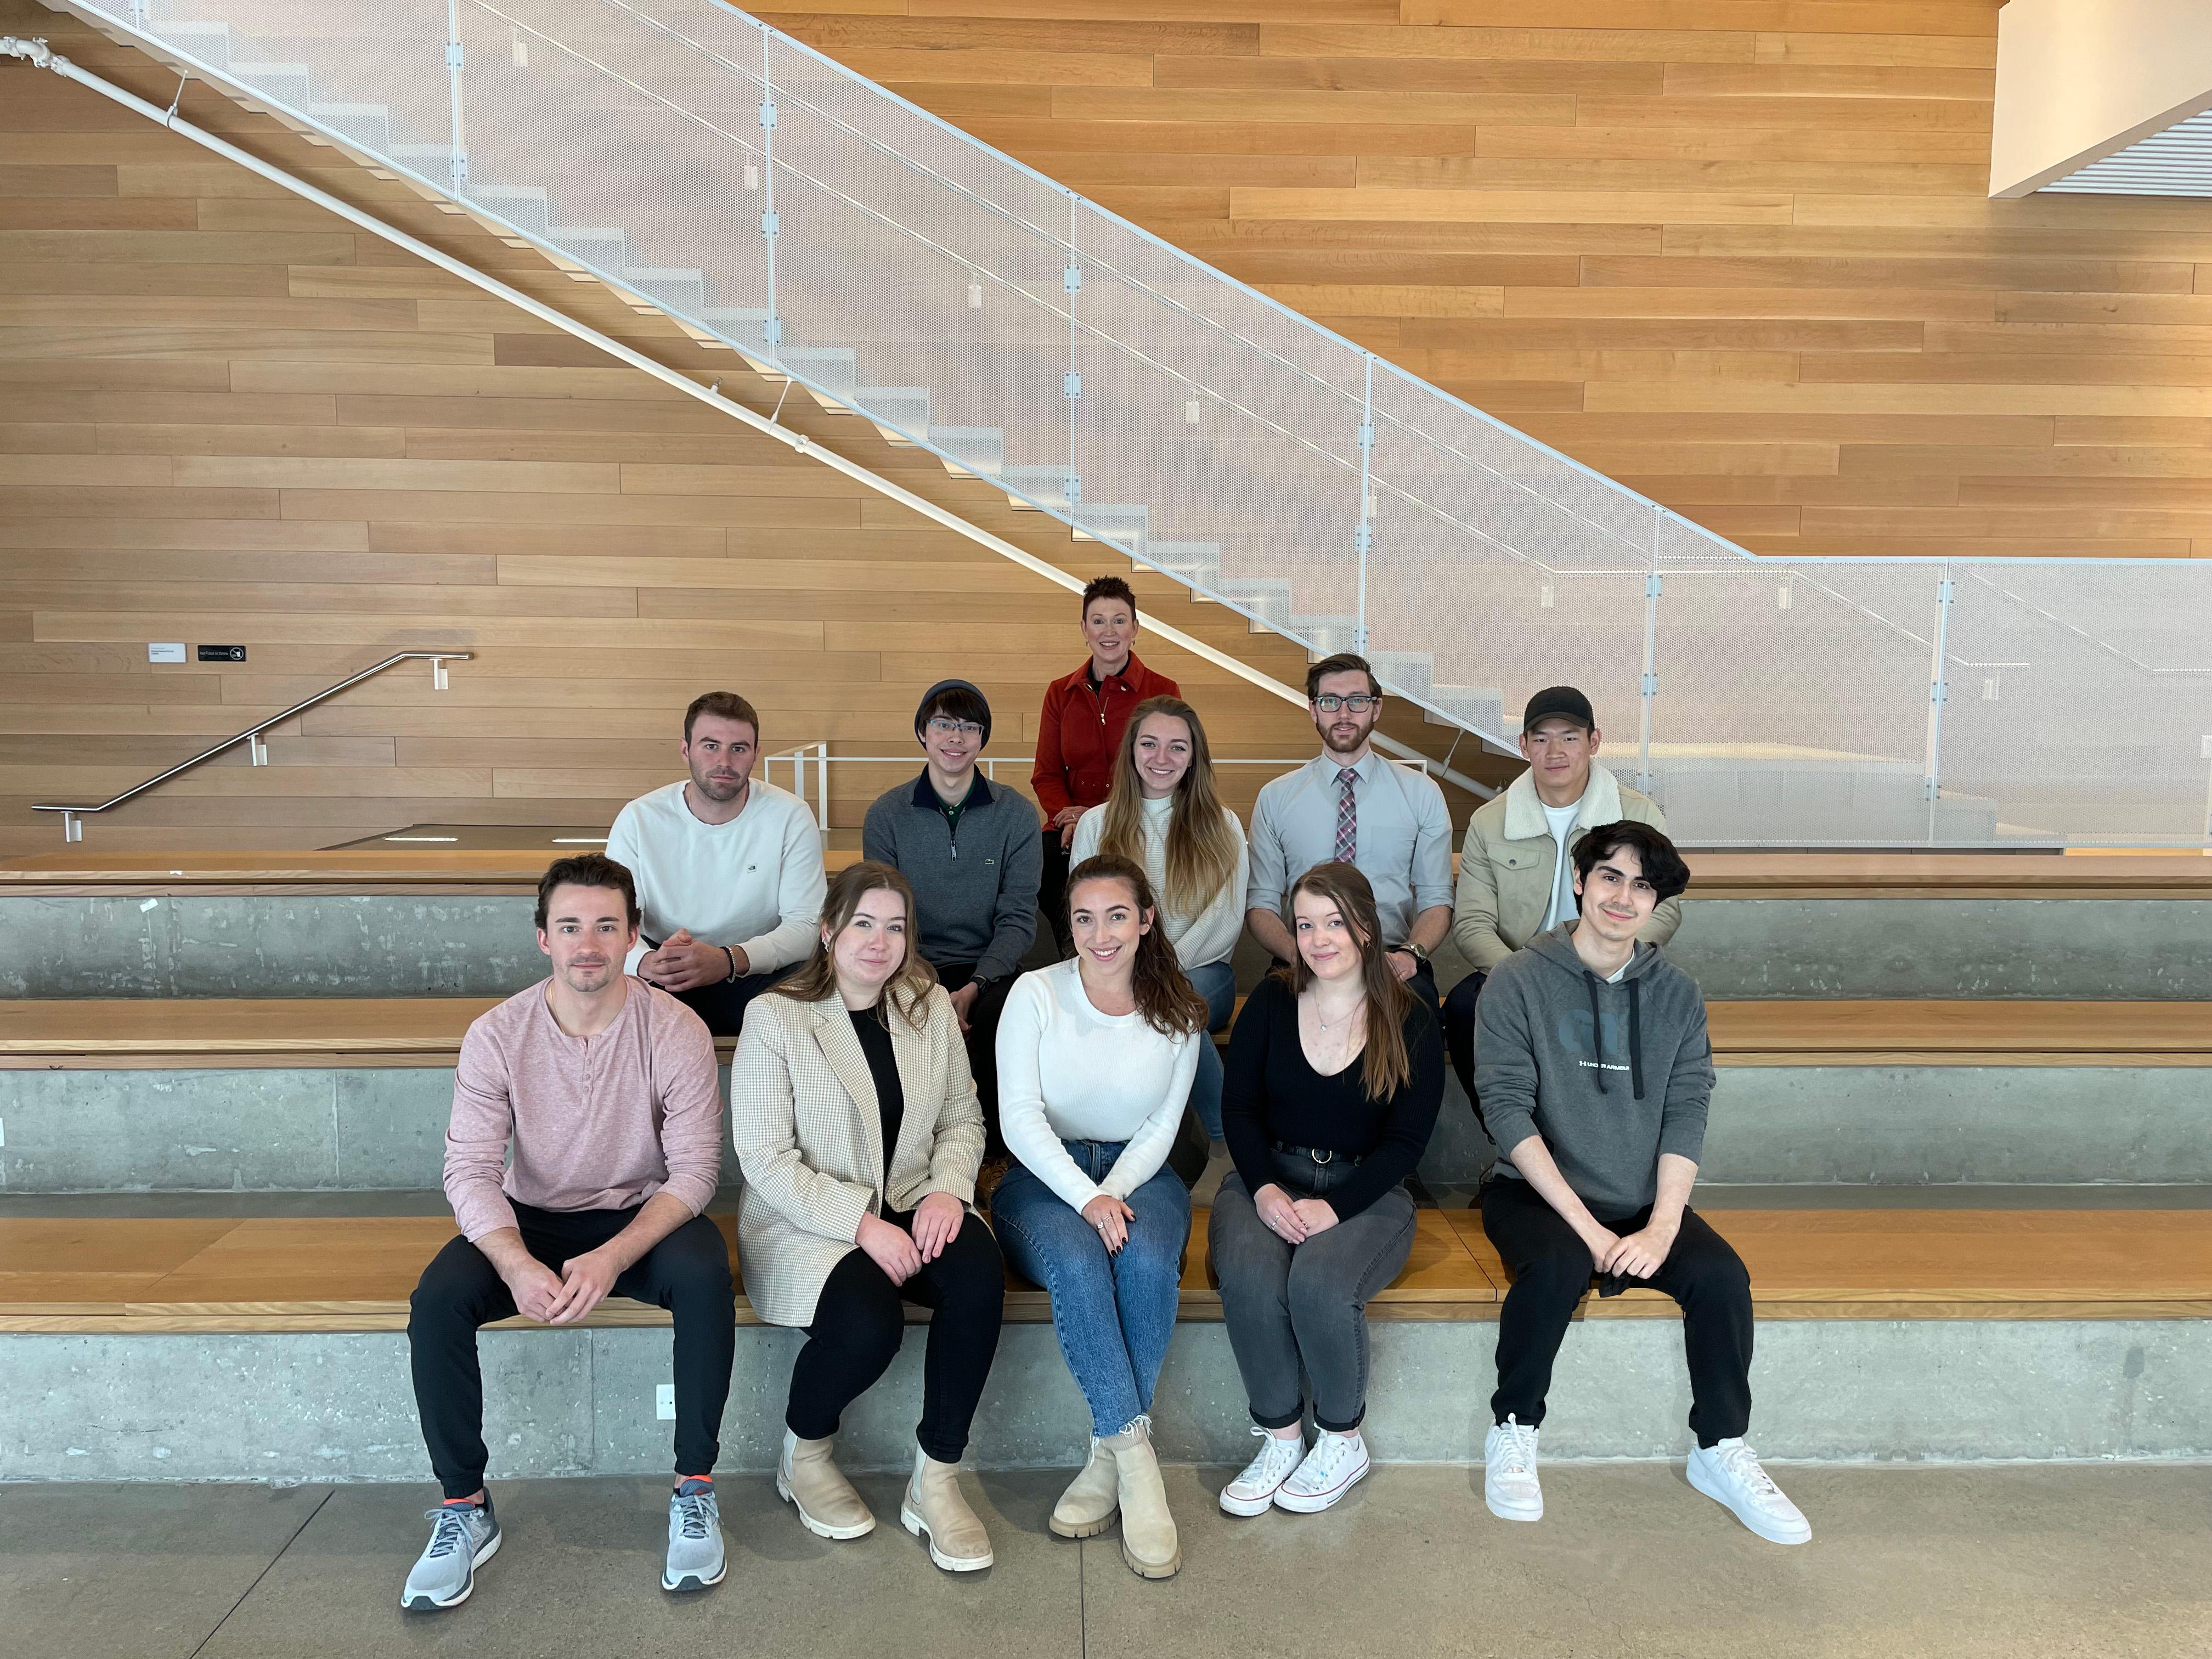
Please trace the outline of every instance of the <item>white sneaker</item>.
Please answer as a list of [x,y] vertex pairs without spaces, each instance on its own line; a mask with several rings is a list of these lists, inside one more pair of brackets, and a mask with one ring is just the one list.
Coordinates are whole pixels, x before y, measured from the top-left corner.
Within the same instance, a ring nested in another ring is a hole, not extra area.
[[1261,1438],[1261,1448],[1240,1474],[1222,1489],[1218,1498],[1221,1509],[1231,1515],[1252,1517],[1269,1510],[1278,1491],[1300,1464],[1306,1452],[1301,1431],[1285,1437],[1255,1425],[1251,1431]]
[[1765,1472],[1757,1456],[1741,1437],[1721,1440],[1713,1448],[1694,1448],[1687,1459],[1687,1477],[1693,1488],[1728,1507],[1747,1528],[1767,1540],[1784,1545],[1797,1545],[1810,1541],[1810,1524]]
[[1493,1515],[1510,1521],[1536,1522],[1543,1516],[1543,1500],[1537,1473],[1538,1427],[1519,1425],[1516,1417],[1510,1415],[1504,1423],[1493,1425],[1486,1435],[1485,1450],[1486,1468],[1485,1495],[1487,1506]]
[[1362,1436],[1356,1431],[1347,1435],[1323,1431],[1299,1467],[1273,1494],[1274,1506],[1296,1513],[1316,1513],[1334,1505],[1370,1469],[1370,1458]]

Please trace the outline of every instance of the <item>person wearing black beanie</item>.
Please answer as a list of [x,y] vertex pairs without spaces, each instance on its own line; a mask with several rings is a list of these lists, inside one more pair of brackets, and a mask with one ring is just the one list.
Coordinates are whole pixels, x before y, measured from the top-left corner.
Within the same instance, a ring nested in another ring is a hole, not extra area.
[[995,1037],[1000,1011],[1035,937],[1042,856],[1039,816],[1025,796],[988,781],[976,764],[992,732],[992,712],[982,690],[967,680],[950,678],[931,686],[916,708],[915,727],[927,762],[919,778],[886,792],[872,804],[864,820],[864,855],[899,869],[915,890],[918,949],[952,996],[985,1116],[991,1155],[1003,1151],[997,1110]]

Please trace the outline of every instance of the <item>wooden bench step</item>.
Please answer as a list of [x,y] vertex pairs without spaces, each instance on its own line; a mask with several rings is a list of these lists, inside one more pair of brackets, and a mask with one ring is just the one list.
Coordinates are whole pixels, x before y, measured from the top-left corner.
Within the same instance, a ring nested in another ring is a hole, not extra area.
[[[1850,1210],[1719,1211],[1714,1219],[1750,1266],[1759,1314],[1766,1318],[2190,1318],[2212,1316],[2212,1216],[2202,1210]],[[0,1332],[155,1333],[404,1329],[409,1297],[422,1267],[454,1231],[445,1217],[254,1218],[0,1218]],[[1508,1279],[1472,1211],[1422,1210],[1408,1267],[1370,1306],[1384,1321],[1494,1318]],[[1181,1297],[1184,1320],[1217,1320],[1221,1308],[1206,1261],[1206,1213],[1195,1215]],[[1638,1290],[1584,1304],[1589,1317],[1673,1316],[1673,1304],[1653,1291]],[[612,1297],[585,1323],[598,1326],[665,1324],[660,1310]],[[1049,1320],[1044,1291],[1009,1277],[1008,1316],[1019,1322]],[[734,1251],[734,1217],[716,1217]],[[740,1294],[738,1322],[760,1323]]]
[[[1838,898],[2175,896],[2212,899],[2212,860],[2200,854],[2154,854],[2124,856],[2057,854],[1738,852],[1692,853],[1692,900],[1796,896]],[[91,852],[81,848],[0,860],[0,892],[70,890],[119,892],[337,892],[446,888],[477,891],[532,892],[550,855],[543,850],[349,848],[324,851]],[[860,856],[850,848],[831,848],[824,859],[833,872]]]
[[[2212,1001],[1727,1000],[1709,1005],[1717,1062],[1731,1066],[1910,1065],[2212,1065]],[[0,1066],[452,1066],[468,1024],[496,1001],[488,998],[350,999],[34,1000],[0,1003]]]

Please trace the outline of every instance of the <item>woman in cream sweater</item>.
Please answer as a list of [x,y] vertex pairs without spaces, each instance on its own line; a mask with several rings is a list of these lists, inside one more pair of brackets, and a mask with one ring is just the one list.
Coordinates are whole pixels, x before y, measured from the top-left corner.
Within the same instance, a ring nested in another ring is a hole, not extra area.
[[794,1363],[776,1488],[814,1533],[837,1540],[872,1532],[874,1517],[832,1462],[833,1442],[843,1410],[884,1374],[902,1345],[904,1302],[932,1308],[915,1464],[900,1516],[908,1531],[926,1536],[934,1564],[954,1572],[987,1568],[994,1559],[988,1534],[958,1490],[957,1470],[995,1352],[1003,1311],[1004,1265],[990,1231],[970,1207],[984,1144],[984,1127],[960,1030],[948,998],[914,947],[914,896],[904,877],[887,865],[866,860],[843,870],[829,887],[812,958],[750,1007],[731,1072],[732,1124],[745,1182],[738,1214],[739,1257],[745,1291],[756,1311],[770,1323],[805,1328],[810,1339]]
[[[1242,824],[1219,801],[1205,731],[1195,708],[1174,696],[1155,696],[1133,709],[1118,754],[1111,793],[1106,804],[1089,810],[1078,823],[1071,855],[1075,863],[1105,852],[1142,867],[1160,902],[1159,923],[1187,978],[1207,1004],[1209,1032],[1226,1029],[1234,1006],[1235,977],[1231,958],[1243,927],[1249,854]],[[1223,1062],[1210,1042],[1200,1052],[1189,1103],[1212,1141],[1222,1140]]]

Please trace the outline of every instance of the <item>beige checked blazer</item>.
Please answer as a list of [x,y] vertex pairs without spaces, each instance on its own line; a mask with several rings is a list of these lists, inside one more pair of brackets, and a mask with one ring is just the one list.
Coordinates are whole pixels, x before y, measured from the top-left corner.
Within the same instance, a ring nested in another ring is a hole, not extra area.
[[769,992],[750,1003],[733,1061],[730,1084],[732,1133],[745,1180],[738,1219],[738,1254],[744,1291],[758,1316],[775,1325],[807,1326],[829,1274],[849,1251],[865,1215],[908,1211],[931,1193],[944,1192],[971,1205],[986,1140],[983,1120],[958,1024],[943,988],[931,988],[919,1031],[894,1012],[888,1020],[905,1109],[884,1184],[881,1116],[872,1078],[848,1012],[835,993],[816,1004]]

